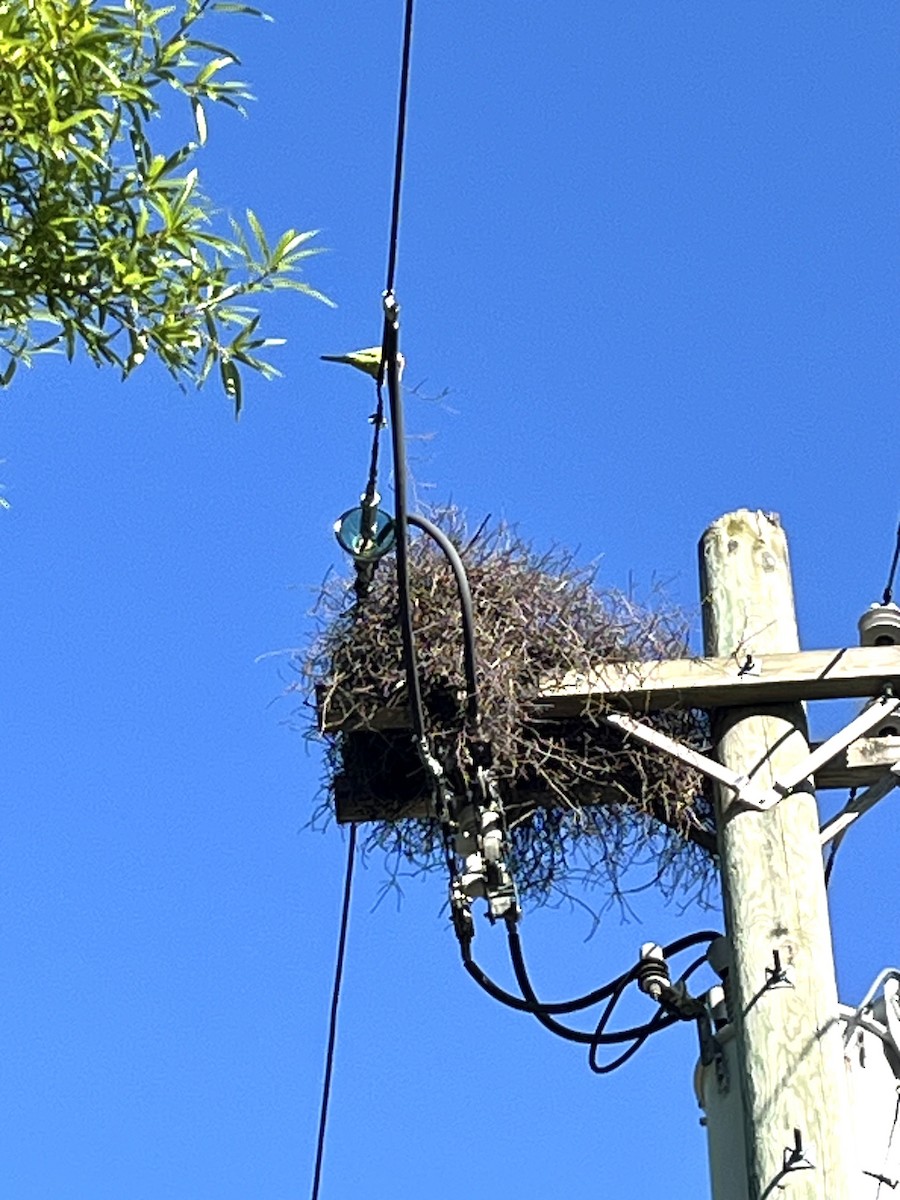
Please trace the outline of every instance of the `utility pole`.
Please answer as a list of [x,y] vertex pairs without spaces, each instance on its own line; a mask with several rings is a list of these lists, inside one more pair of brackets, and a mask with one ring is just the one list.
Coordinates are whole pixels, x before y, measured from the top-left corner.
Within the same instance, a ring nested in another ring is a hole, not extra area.
[[[725,981],[725,1010],[709,994],[701,1034],[700,1101],[708,1114],[713,1200],[869,1200],[900,1184],[900,1155],[894,1150],[900,1053],[900,970],[883,971],[863,1003],[856,1009],[839,1008],[821,850],[900,783],[900,609],[886,602],[872,607],[860,623],[864,645],[823,650],[800,651],[786,541],[777,516],[741,509],[720,518],[704,533],[700,547],[705,656],[674,660],[608,661],[547,680],[534,707],[541,719],[564,724],[599,720],[712,778],[726,930],[725,955],[709,955]],[[679,707],[707,710],[712,718],[715,758],[680,743],[645,719],[650,713]],[[858,716],[820,745],[808,745],[805,701],[863,697],[867,702]],[[338,821],[392,820],[429,814],[422,796],[383,812],[359,807],[337,779],[335,789]],[[322,731],[354,736],[353,698],[330,694],[319,707]],[[854,797],[820,829],[815,787],[854,789]],[[387,707],[366,724],[387,737],[409,729],[404,711]],[[880,1010],[870,1003],[883,984]]]
[[[853,1200],[852,1128],[814,787],[811,778],[764,812],[743,806],[733,789],[716,783],[718,836],[726,927],[731,953],[725,988],[736,1038],[744,1116],[748,1200],[784,1194],[805,1200]],[[732,657],[749,676],[759,655],[798,652],[799,645],[786,540],[778,519],[759,512],[738,511],[720,518],[705,533],[699,546],[706,655]],[[800,702],[733,708],[715,710],[714,733],[718,761],[766,789],[809,757],[805,712]]]

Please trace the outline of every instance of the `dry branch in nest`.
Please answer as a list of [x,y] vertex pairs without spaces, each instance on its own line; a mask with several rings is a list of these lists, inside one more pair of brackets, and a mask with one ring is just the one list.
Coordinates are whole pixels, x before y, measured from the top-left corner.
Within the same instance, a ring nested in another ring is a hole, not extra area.
[[[664,894],[704,893],[713,876],[714,830],[712,806],[699,773],[668,756],[629,739],[597,719],[598,708],[568,721],[542,719],[536,701],[546,680],[612,660],[627,661],[683,657],[687,652],[687,622],[673,609],[641,607],[619,592],[598,589],[594,575],[559,549],[540,556],[509,527],[482,528],[471,538],[459,513],[453,510],[437,516],[465,563],[474,602],[482,738],[488,740],[509,826],[510,864],[521,895],[538,901],[569,892],[574,883],[605,886],[611,897],[623,898],[625,870],[641,865]],[[320,631],[302,667],[306,681],[316,687],[320,712],[341,712],[341,730],[325,734],[327,807],[373,822],[365,844],[392,855],[394,873],[443,865],[440,827],[427,813],[428,784],[405,722],[406,691],[393,560],[383,560],[367,599],[358,605],[348,583],[325,587],[318,606]],[[454,578],[442,552],[425,536],[415,536],[410,547],[410,591],[426,726],[432,751],[452,775],[471,776],[472,749],[465,725],[461,616]],[[709,750],[709,725],[704,712],[674,709],[643,718],[696,749]]]

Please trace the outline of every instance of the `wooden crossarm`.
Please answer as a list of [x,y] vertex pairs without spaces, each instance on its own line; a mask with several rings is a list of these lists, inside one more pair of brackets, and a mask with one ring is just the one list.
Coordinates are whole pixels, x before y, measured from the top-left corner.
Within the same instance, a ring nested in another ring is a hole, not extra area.
[[743,654],[722,658],[712,657],[620,663],[608,662],[589,672],[571,672],[558,680],[547,680],[539,703],[544,715],[562,718],[578,715],[595,702],[625,704],[630,710],[644,712],[673,707],[708,709],[750,705],[754,706],[811,700],[878,696],[887,684],[900,694],[900,645],[807,651],[754,656]]
[[[705,657],[639,662],[607,662],[595,670],[569,673],[557,679],[546,679],[536,706],[541,716],[552,720],[578,717],[596,703],[612,704],[642,713],[664,708],[683,707],[706,709],[800,701],[878,696],[887,685],[900,695],[900,646],[850,648],[761,655],[747,662],[747,655],[723,658]],[[410,727],[406,705],[387,706],[364,723],[359,719],[352,696],[319,689],[319,726],[324,733],[363,727],[381,730],[397,730]]]

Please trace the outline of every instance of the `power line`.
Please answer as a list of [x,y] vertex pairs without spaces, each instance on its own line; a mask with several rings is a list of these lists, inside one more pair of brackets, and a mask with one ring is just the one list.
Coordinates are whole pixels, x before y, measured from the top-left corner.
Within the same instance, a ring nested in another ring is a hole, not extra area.
[[882,604],[886,606],[891,603],[893,594],[893,586],[895,577],[900,559],[900,524],[898,524],[895,547],[887,582],[883,595]]
[[[377,503],[377,484],[380,437],[384,424],[383,384],[387,376],[390,405],[394,461],[396,507],[398,588],[400,595],[401,621],[411,706],[421,748],[424,743],[424,724],[411,621],[406,550],[408,538],[406,503],[406,475],[402,404],[399,385],[400,366],[398,362],[398,308],[392,292],[397,258],[412,28],[413,0],[406,1],[393,182],[387,281],[383,298],[384,316],[381,365],[376,379],[377,397],[369,475],[363,501],[364,513],[373,511]],[[321,1181],[327,1121],[335,1054],[339,1000],[344,966],[358,825],[352,823],[350,829],[341,918],[329,1024],[311,1200],[318,1200]]]
[[[399,233],[410,66],[413,16],[413,0],[407,0],[405,10],[393,177],[390,227],[388,247],[388,262],[384,295],[385,300],[393,296],[399,243]],[[369,478],[366,495],[369,500],[376,490],[380,434],[384,426],[384,405],[383,385],[392,354],[396,356],[397,348],[396,336],[391,338],[392,321],[386,311],[382,342],[382,363],[377,378],[377,407],[373,418],[374,430]],[[398,536],[402,536],[402,529],[398,529]]]
[[338,1011],[346,948],[356,844],[357,827],[354,822],[350,827],[341,919],[331,1005],[328,1039],[321,1101],[316,1154],[311,1200],[318,1200],[324,1152],[324,1148],[335,1052]]

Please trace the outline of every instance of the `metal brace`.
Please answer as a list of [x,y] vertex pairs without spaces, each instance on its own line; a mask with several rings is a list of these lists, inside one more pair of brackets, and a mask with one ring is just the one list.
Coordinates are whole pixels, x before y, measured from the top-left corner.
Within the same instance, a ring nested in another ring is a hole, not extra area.
[[822,845],[843,834],[851,824],[887,795],[896,787],[900,786],[900,762],[887,769],[879,779],[864,791],[858,795],[820,828],[820,840]]
[[[738,803],[765,812],[790,793],[801,783],[900,707],[900,698],[885,696],[874,700],[851,722],[804,758],[802,762],[774,782],[772,788],[762,788],[745,774],[741,774],[626,714],[611,712],[599,714],[601,720],[629,735],[669,754],[732,790]],[[887,790],[900,782],[900,774],[895,767],[890,770],[896,776]],[[865,798],[859,797],[856,804]]]
[[643,742],[669,754],[711,778],[733,790],[741,801],[755,807],[764,808],[766,793],[754,786],[748,776],[739,774],[721,763],[681,743],[675,739],[622,713],[609,712],[598,715],[602,721]]

